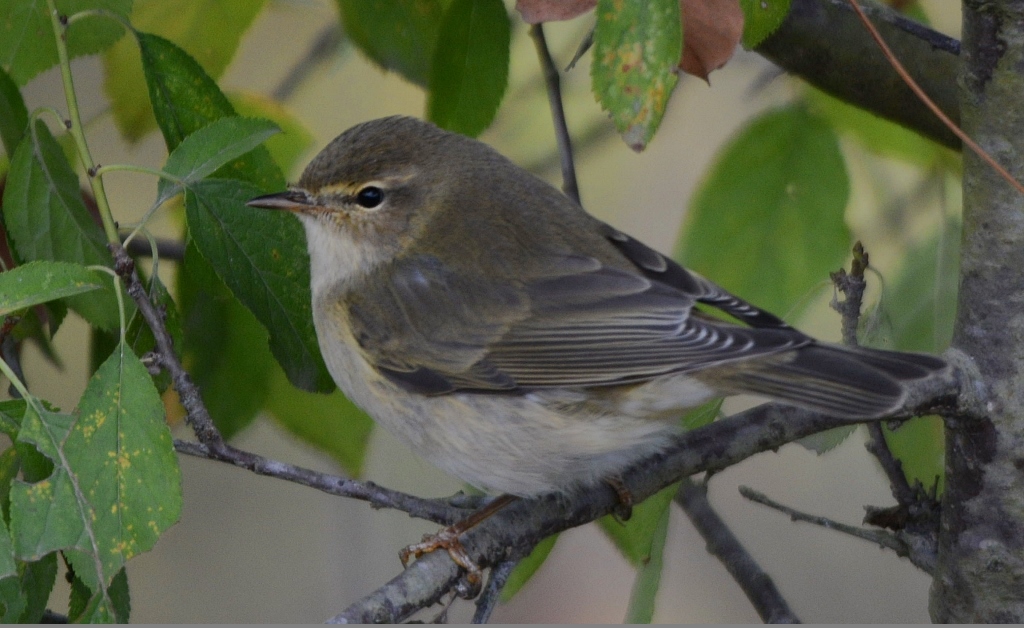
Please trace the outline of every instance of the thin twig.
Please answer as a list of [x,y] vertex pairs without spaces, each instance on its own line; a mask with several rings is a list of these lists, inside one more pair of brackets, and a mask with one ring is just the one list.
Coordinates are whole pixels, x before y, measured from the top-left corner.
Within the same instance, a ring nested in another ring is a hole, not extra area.
[[[584,153],[601,142],[617,137],[614,126],[608,124],[603,120],[598,120],[591,123],[579,133],[577,134],[573,144],[573,150],[578,150]],[[551,151],[531,162],[524,164],[524,168],[532,172],[543,172],[560,165],[561,159],[561,153],[558,149]]]
[[[156,250],[161,260],[172,260],[179,261],[183,260],[185,251],[185,245],[182,241],[163,238],[155,238],[156,246]],[[128,242],[126,248],[129,254],[133,256],[148,257],[152,256],[152,249],[148,240],[138,238],[134,238]]]
[[540,63],[543,70],[559,153],[562,173],[564,193],[579,204],[581,204],[579,191],[575,169],[570,135],[568,129],[562,101],[559,72],[553,61],[549,52],[541,23],[530,26],[530,34],[534,41]]
[[868,425],[870,439],[866,446],[867,450],[879,461],[890,483],[890,490],[898,504],[905,506],[917,501],[917,495],[910,485],[903,470],[902,462],[893,455],[886,441],[881,423],[873,423]]
[[[840,302],[837,298],[833,300],[832,307],[841,314],[843,344],[858,346],[857,332],[862,311],[863,296],[866,288],[865,272],[870,264],[870,257],[859,240],[854,246],[850,273],[843,269],[831,274],[831,278],[838,292],[842,292],[845,298]],[[898,504],[905,506],[915,502],[917,495],[908,482],[902,468],[902,464],[892,453],[885,439],[882,425],[876,422],[868,425],[870,440],[867,446],[868,451],[878,460],[890,483],[891,491]]]
[[316,68],[332,56],[341,46],[344,40],[344,33],[335,20],[331,25],[324,28],[317,36],[305,54],[292,67],[271,93],[272,98],[282,102],[288,100]]
[[500,600],[502,591],[508,579],[518,562],[514,560],[505,560],[492,568],[487,584],[476,602],[477,609],[472,619],[472,624],[485,624],[489,622],[492,612]]
[[682,482],[679,490],[674,498],[706,542],[707,551],[720,561],[741,588],[761,618],[766,623],[800,623],[770,577],[757,563],[714,510],[708,500],[706,483],[697,483],[686,477]]
[[794,521],[806,522],[864,540],[893,551],[899,556],[907,558],[916,566],[930,573],[934,566],[935,555],[923,550],[932,544],[928,539],[922,544],[909,542],[911,535],[905,534],[894,534],[879,530],[871,530],[849,525],[824,517],[801,512],[772,500],[762,493],[742,485],[738,490],[746,498],[788,515]]
[[909,74],[902,64],[895,56],[880,34],[865,14],[857,0],[848,0],[862,22],[899,76],[922,102],[967,146],[979,157],[997,172],[1002,178],[1019,192],[1024,195],[1024,185],[1018,181],[1001,165],[952,121],[932,100]]
[[829,274],[838,293],[843,293],[844,301],[838,301],[838,296],[831,302],[831,307],[841,315],[842,343],[851,346],[859,346],[857,332],[861,315],[863,298],[866,287],[864,273],[869,264],[869,257],[859,240],[853,247],[853,258],[851,264],[851,270],[848,274],[844,269]]
[[145,321],[152,331],[157,345],[157,362],[171,374],[174,387],[186,412],[186,420],[200,441],[211,448],[224,448],[224,440],[214,424],[195,384],[178,359],[173,347],[173,341],[164,323],[163,317],[156,309],[146,292],[136,272],[134,262],[123,247],[119,244],[108,244],[115,261],[115,270],[125,283],[126,290],[138,307]]
[[453,506],[447,500],[425,499],[382,487],[372,483],[329,474],[266,458],[256,454],[240,450],[225,444],[218,447],[210,447],[203,444],[175,439],[175,450],[182,454],[228,463],[260,475],[272,477],[317,489],[326,493],[365,501],[375,508],[387,508],[403,511],[414,517],[425,519],[443,525],[449,525],[466,517],[466,510]]
[[791,520],[809,523],[875,543],[883,547],[894,550],[898,549],[898,545],[891,534],[877,530],[868,530],[842,523],[823,516],[813,515],[801,512],[773,500],[762,493],[746,486],[740,486],[739,490],[740,494],[747,499],[766,506],[789,516]]

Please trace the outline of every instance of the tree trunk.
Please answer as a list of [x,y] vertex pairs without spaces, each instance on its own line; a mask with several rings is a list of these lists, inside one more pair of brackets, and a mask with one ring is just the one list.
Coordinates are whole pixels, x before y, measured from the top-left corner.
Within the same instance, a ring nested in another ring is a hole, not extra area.
[[[987,389],[979,391],[986,406],[984,420],[951,418],[947,424],[946,478],[939,543],[939,561],[931,591],[930,611],[935,622],[1024,622],[1024,198],[972,152],[965,150],[963,162],[964,218],[961,281],[954,345],[974,360]],[[964,0],[963,11],[961,120],[963,129],[1021,182],[1024,178],[1024,0]]]

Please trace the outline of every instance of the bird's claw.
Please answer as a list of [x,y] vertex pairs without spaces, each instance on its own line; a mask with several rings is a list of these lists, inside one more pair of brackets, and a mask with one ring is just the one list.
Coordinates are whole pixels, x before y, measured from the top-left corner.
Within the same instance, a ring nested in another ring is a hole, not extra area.
[[482,581],[482,568],[476,564],[466,551],[459,539],[460,530],[455,530],[454,526],[444,528],[436,534],[425,535],[420,543],[413,544],[401,550],[399,556],[403,566],[407,568],[412,559],[416,559],[425,554],[444,548],[454,562],[466,572],[464,579],[458,585],[458,595],[466,599],[471,599],[479,593]]

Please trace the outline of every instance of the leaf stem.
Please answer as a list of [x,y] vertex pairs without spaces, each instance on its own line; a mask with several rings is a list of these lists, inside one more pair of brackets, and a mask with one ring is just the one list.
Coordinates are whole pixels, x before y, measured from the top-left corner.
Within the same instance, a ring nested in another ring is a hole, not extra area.
[[120,341],[122,345],[126,342],[126,336],[127,324],[124,298],[121,290],[118,289],[121,287],[121,278],[114,270],[108,267],[100,265],[92,265],[87,267],[91,270],[103,272],[110,275],[114,283],[114,288],[119,308],[120,337]]
[[95,8],[80,11],[66,17],[65,24],[65,28],[82,19],[96,16],[108,18],[119,23],[129,32],[134,32],[134,29],[125,17],[111,10],[100,8]]
[[61,127],[66,128],[66,120],[57,109],[50,107],[38,107],[32,111],[30,118],[33,122],[42,117],[43,114],[49,114],[53,116]]
[[87,173],[91,189],[95,198],[107,240],[111,243],[120,243],[115,222],[113,218],[102,180],[95,175],[96,168],[85,137],[71,71],[66,39],[68,20],[57,12],[55,0],[47,0],[48,7],[55,39],[66,100],[69,112],[70,132],[75,141],[81,162]]
[[153,175],[159,178],[164,179],[179,185],[184,186],[184,181],[180,178],[159,169],[146,167],[132,164],[111,164],[94,167],[93,176],[99,178],[110,172],[130,172]]

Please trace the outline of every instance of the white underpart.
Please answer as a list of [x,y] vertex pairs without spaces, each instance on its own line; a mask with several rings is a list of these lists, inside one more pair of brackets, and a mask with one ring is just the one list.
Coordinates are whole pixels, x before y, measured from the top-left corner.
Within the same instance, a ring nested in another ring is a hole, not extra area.
[[339,301],[344,282],[367,271],[378,261],[371,250],[327,228],[314,218],[303,216],[310,250],[314,320],[322,352],[331,375],[348,397],[417,453],[436,466],[469,483],[486,490],[528,496],[594,484],[614,476],[637,459],[664,448],[679,430],[681,412],[714,397],[714,390],[684,375],[663,376],[612,400],[593,402],[585,392],[577,390],[539,390],[524,395],[464,393],[430,396],[408,392],[380,375],[365,359],[352,336],[347,316]]

